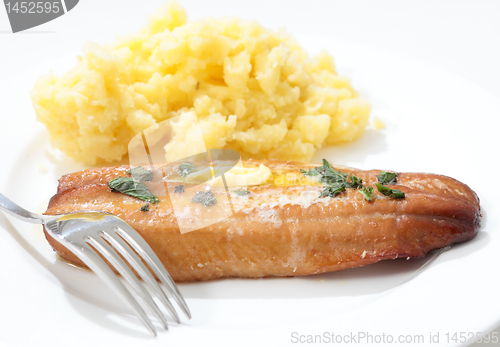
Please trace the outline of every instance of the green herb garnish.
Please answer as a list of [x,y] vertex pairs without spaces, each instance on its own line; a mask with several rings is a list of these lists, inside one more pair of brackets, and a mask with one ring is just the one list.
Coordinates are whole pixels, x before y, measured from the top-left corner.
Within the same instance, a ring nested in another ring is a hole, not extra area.
[[329,169],[333,169],[331,165],[326,159],[322,159],[322,161],[323,165],[320,167],[318,167],[318,169],[324,171],[329,168]]
[[362,187],[359,191],[364,197],[367,201],[372,201],[373,199],[373,194],[374,188],[370,186],[366,187]]
[[379,183],[376,183],[377,190],[383,194],[383,195],[388,196],[395,198],[401,199],[405,197],[405,194],[401,191],[396,189],[392,189],[386,186]]
[[326,197],[324,196],[334,197],[338,194],[346,190],[346,186],[345,182],[338,182],[327,186],[322,192],[321,191],[320,197]]
[[363,187],[362,183],[362,179],[355,176],[351,174],[349,177],[350,178],[350,182],[346,182],[348,188],[361,188]]
[[[327,160],[323,158],[323,165],[312,169],[308,171],[300,169],[301,173],[308,176],[321,176],[320,181],[327,186],[321,193],[319,197],[334,197],[338,194],[346,190],[345,188],[358,189],[367,201],[372,201],[374,189],[373,187],[367,187],[363,186],[362,179],[352,175],[335,170]],[[399,190],[389,188],[383,184],[396,184],[398,173],[382,171],[377,177],[379,182],[376,185],[378,191],[387,196],[400,199],[405,197],[405,194]]]
[[197,171],[197,167],[195,165],[188,162],[185,162],[179,166],[179,174],[183,177],[185,177],[190,174]]
[[248,195],[250,192],[247,190],[234,190],[233,193],[237,194],[235,195],[243,196]]
[[147,204],[143,206],[142,206],[140,210],[144,212],[149,211],[149,203]]
[[131,174],[134,179],[141,181],[151,181],[153,178],[153,171],[147,170],[140,166],[127,170],[126,173]]
[[386,185],[388,185],[386,184],[392,185],[397,183],[397,177],[399,174],[400,173],[382,171],[379,175],[376,175],[377,179],[378,179],[379,183]]
[[317,176],[322,174],[315,168],[313,168],[308,171],[301,169],[300,168],[301,173],[302,173],[307,176]]
[[201,203],[206,207],[213,205],[217,202],[216,198],[215,197],[212,192],[213,191],[198,191],[194,196],[192,200],[193,202],[197,203]]
[[379,183],[376,183],[377,190],[381,193],[386,196],[390,196],[392,193],[392,189],[386,186]]
[[152,194],[147,186],[142,182],[132,177],[118,177],[108,182],[108,185],[111,190],[115,192],[119,192],[152,203],[156,203],[160,200]]
[[392,189],[392,193],[391,197],[397,198],[400,199],[405,198],[405,196],[404,192],[401,191],[396,189]]
[[326,197],[324,196],[334,197],[338,194],[346,190],[346,188],[351,188],[353,183],[356,186],[362,182],[354,176],[351,177],[351,182],[346,182],[348,174],[343,173],[332,168],[329,162],[325,159],[323,159],[323,164],[322,166],[311,169],[308,171],[300,169],[301,173],[308,176],[321,176],[320,181],[326,185],[326,188],[321,192],[320,197]]
[[183,185],[178,185],[174,187],[174,193],[184,193]]
[[323,166],[318,168],[317,169],[321,172],[322,170],[322,175],[321,182],[327,185],[331,185],[335,183],[345,182],[347,178],[348,174],[343,173],[332,168],[330,164],[327,160],[323,159]]

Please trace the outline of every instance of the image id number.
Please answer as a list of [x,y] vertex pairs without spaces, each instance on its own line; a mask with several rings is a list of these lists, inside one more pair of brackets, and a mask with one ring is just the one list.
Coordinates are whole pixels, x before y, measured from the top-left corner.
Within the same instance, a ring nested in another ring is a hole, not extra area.
[[52,2],[48,1],[32,2],[22,2],[16,1],[18,2],[9,2],[5,3],[6,8],[8,13],[34,13],[32,14],[39,13],[59,13],[60,10],[59,1]]
[[448,343],[452,342],[457,343],[473,342],[478,343],[487,343],[498,344],[499,340],[498,332],[487,333],[487,334],[468,332],[456,332],[454,333],[445,333],[447,342]]

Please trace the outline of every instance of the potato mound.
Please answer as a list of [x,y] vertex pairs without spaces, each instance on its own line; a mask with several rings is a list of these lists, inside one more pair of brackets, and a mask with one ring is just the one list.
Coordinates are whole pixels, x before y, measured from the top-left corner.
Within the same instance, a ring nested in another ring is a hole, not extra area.
[[356,139],[362,134],[367,124],[370,109],[367,102],[359,98],[347,79],[337,75],[332,57],[324,52],[313,59],[285,32],[265,29],[256,22],[237,19],[207,19],[188,22],[185,11],[173,0],[152,17],[147,26],[134,35],[122,38],[112,45],[103,46],[93,43],[85,44],[78,65],[61,77],[46,75],[38,80],[31,95],[38,119],[45,124],[50,134],[52,145],[76,160],[91,164],[120,160],[127,152],[128,143],[134,135],[155,124],[187,112],[195,112],[202,129],[205,143],[208,148],[229,148],[239,151],[243,158],[267,158],[308,161],[316,149],[323,146]]

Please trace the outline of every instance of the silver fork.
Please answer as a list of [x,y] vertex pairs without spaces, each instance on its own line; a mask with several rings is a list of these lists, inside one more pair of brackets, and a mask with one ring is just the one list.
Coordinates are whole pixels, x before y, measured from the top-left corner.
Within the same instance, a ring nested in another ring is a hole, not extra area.
[[[86,211],[57,215],[41,215],[29,212],[11,201],[0,193],[0,209],[23,221],[36,224],[43,224],[48,234],[76,255],[126,302],[152,334],[156,337],[156,329],[143,308],[114,272],[101,257],[105,258],[122,276],[142,300],[144,306],[150,309],[167,330],[168,326],[166,318],[142,283],[132,271],[129,265],[140,275],[143,280],[168,311],[176,322],[180,323],[179,317],[173,306],[151,273],[143,263],[144,261],[164,285],[187,317],[191,319],[191,314],[178,288],[159,259],[147,243],[132,227],[116,216],[104,212]],[[120,256],[125,258],[129,266]]]

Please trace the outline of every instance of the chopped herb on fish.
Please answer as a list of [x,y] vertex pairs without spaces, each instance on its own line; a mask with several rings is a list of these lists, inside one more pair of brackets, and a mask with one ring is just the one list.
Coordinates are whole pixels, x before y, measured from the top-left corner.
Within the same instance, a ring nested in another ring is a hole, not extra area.
[[118,177],[108,182],[108,185],[111,190],[115,192],[119,192],[148,202],[153,203],[159,202],[159,199],[152,194],[147,186],[142,182],[132,177]]
[[[374,189],[373,187],[364,187],[362,179],[351,174],[350,175],[334,169],[326,159],[323,159],[323,165],[309,170],[300,169],[301,173],[307,176],[321,176],[320,181],[321,182],[326,185],[325,189],[321,192],[320,197],[333,197],[349,188],[354,189],[358,189],[367,201],[372,201]],[[396,189],[391,189],[383,184],[396,184],[399,173],[382,171],[377,177],[377,178],[380,183],[375,183],[378,191],[387,196],[399,199],[405,198],[405,194],[401,191]]]
[[387,184],[392,185],[397,183],[397,177],[399,174],[399,173],[383,171],[378,175],[376,175],[377,178],[380,184],[387,185]]
[[153,171],[144,169],[140,166],[127,170],[126,173],[131,174],[134,179],[141,181],[151,181],[153,178]]
[[379,183],[376,183],[377,190],[383,194],[383,195],[399,199],[401,199],[405,197],[405,194],[401,191],[396,189],[392,189],[386,186]]
[[179,166],[179,174],[183,177],[185,177],[190,174],[197,171],[198,170],[196,166],[195,165],[188,162],[185,162]]
[[248,195],[250,192],[247,190],[234,190],[233,193],[237,194],[235,195],[243,196]]
[[204,207],[208,207],[215,204],[217,201],[212,191],[198,191],[194,196],[192,200],[193,202],[198,203],[202,203]]
[[183,185],[178,185],[174,187],[174,193],[184,193]]
[[321,179],[321,182],[327,184],[327,185],[331,185],[335,183],[346,182],[346,181],[348,174],[344,173],[343,173],[332,168],[328,161],[327,162],[324,158],[323,161],[323,166],[318,168],[319,170],[323,172],[323,175]]
[[363,187],[362,183],[362,179],[355,176],[351,174],[349,177],[350,178],[350,182],[346,182],[348,188],[361,188]]
[[144,212],[149,211],[149,203],[147,204],[143,206],[142,206],[140,210]]
[[321,192],[320,197],[326,197],[324,196],[334,197],[338,194],[346,190],[346,186],[345,182],[338,182],[328,186]]
[[315,168],[313,168],[308,171],[301,169],[300,168],[301,173],[302,173],[307,176],[317,176],[322,174]]
[[396,189],[392,189],[392,195],[391,195],[392,197],[400,199],[405,198],[405,196],[404,192],[401,191]]
[[362,187],[362,188],[358,190],[364,197],[367,201],[372,201],[373,199],[373,194],[374,188],[370,186],[366,187]]

